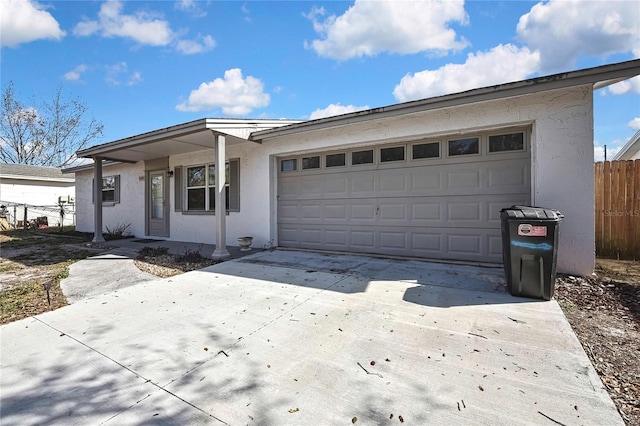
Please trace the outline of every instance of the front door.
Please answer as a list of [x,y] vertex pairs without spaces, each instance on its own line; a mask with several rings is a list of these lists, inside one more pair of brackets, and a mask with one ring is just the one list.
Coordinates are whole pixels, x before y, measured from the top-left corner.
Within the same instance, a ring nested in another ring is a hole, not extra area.
[[153,236],[158,236],[169,237],[169,231],[168,198],[165,171],[153,171],[149,173],[148,187],[147,213],[147,223],[148,235]]

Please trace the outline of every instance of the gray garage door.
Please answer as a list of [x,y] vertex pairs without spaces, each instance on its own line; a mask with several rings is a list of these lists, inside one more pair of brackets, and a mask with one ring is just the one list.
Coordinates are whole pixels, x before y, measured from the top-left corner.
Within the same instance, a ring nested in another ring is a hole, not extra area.
[[302,248],[486,262],[501,262],[500,209],[516,204],[528,204],[531,198],[530,171],[530,155],[528,131],[500,132],[397,144],[355,148],[329,152],[322,152],[279,158],[278,163],[278,244],[283,247]]

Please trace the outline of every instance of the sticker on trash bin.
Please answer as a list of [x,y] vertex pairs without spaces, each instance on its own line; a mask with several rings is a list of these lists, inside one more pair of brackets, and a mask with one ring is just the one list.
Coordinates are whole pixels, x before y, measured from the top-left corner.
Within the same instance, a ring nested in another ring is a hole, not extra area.
[[518,236],[528,236],[543,237],[547,235],[547,226],[537,226],[529,224],[519,224],[518,227]]

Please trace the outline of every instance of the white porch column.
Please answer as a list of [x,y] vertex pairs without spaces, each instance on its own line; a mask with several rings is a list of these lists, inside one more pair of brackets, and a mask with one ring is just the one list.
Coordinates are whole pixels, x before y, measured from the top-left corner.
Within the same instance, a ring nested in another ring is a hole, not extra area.
[[226,247],[226,210],[227,210],[225,193],[226,175],[226,144],[225,137],[214,133],[215,143],[215,153],[216,157],[215,166],[216,192],[215,216],[216,222],[216,247],[212,255],[212,259],[219,259],[231,256]]
[[91,242],[97,243],[104,242],[102,231],[103,224],[102,219],[102,168],[102,157],[94,157],[94,185],[93,189],[94,209],[94,236]]

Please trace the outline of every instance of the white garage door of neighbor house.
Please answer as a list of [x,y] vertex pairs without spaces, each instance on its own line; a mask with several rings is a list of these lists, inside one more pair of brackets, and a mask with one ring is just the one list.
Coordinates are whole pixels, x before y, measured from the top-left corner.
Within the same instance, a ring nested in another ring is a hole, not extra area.
[[282,247],[314,249],[486,262],[502,262],[502,245],[500,225],[500,209],[518,204],[529,204],[531,200],[529,135],[527,131],[511,130],[483,134],[457,135],[451,137],[306,154],[278,159],[278,245]]

